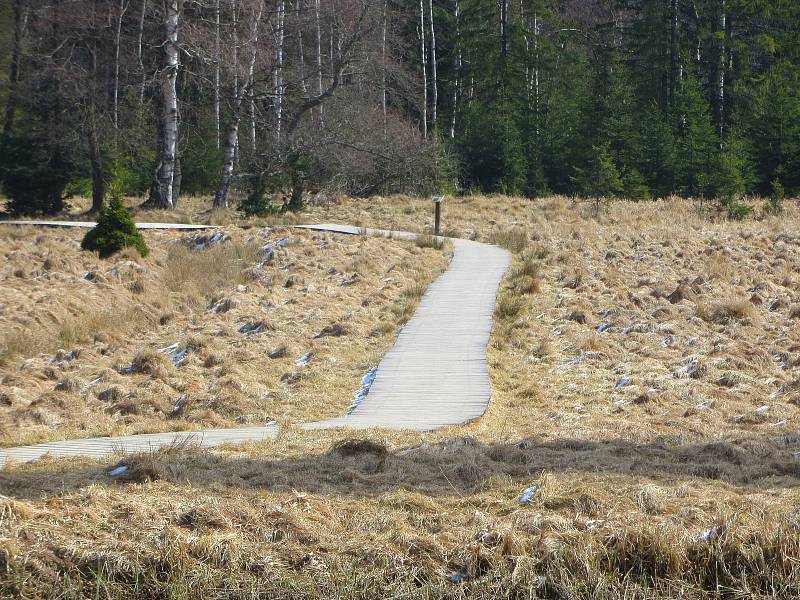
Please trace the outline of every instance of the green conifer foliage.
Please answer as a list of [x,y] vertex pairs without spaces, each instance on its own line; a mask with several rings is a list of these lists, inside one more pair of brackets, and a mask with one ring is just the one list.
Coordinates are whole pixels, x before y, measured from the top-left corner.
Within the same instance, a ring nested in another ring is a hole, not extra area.
[[674,114],[677,152],[676,171],[677,187],[684,193],[690,195],[706,195],[712,192],[712,171],[720,166],[719,159],[720,142],[712,124],[709,102],[703,94],[696,73],[690,67],[678,90],[678,99]]
[[608,142],[592,147],[593,154],[587,168],[576,168],[575,182],[584,194],[591,197],[600,198],[608,198],[613,197],[623,192],[625,188],[623,179],[612,157],[610,144]]
[[81,244],[83,250],[98,251],[101,258],[106,258],[127,247],[135,247],[142,257],[146,257],[150,253],[144,239],[136,227],[135,222],[123,203],[121,193],[114,191],[108,204],[103,207],[99,216],[97,225],[86,234]]

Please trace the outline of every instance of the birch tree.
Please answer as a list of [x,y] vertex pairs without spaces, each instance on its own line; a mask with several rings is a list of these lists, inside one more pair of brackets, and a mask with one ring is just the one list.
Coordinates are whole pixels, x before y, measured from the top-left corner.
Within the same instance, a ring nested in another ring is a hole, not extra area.
[[264,9],[264,1],[260,0],[252,19],[249,38],[247,44],[249,52],[246,75],[241,87],[237,86],[232,103],[232,112],[225,139],[223,166],[218,188],[214,197],[213,204],[214,208],[228,208],[228,195],[233,177],[235,166],[236,151],[239,143],[238,139],[242,108],[245,97],[251,97],[251,92],[254,82],[256,58],[259,48],[258,44],[260,32],[260,26]]
[[425,20],[425,12],[423,0],[419,0],[419,13],[420,19],[418,31],[418,35],[420,43],[420,48],[422,83],[423,91],[422,118],[423,138],[427,138],[428,130],[428,92],[427,69],[427,54]]
[[452,99],[452,111],[450,133],[450,138],[455,140],[458,109],[462,71],[462,53],[460,23],[460,13],[459,0],[454,0],[455,41],[454,66],[455,77],[454,81]]
[[161,74],[161,107],[158,155],[153,184],[150,193],[149,203],[157,208],[174,209],[177,199],[173,196],[179,119],[176,83],[180,62],[179,33],[183,8],[183,0],[162,0],[164,40],[163,44],[164,60]]
[[432,100],[432,113],[431,124],[435,128],[437,120],[438,94],[437,57],[436,59],[436,41],[433,6],[433,0],[428,0],[429,17],[431,40],[431,66]]
[[284,46],[284,36],[285,0],[278,0],[275,53],[275,63],[273,85],[275,120],[275,142],[278,146],[281,141],[281,133],[283,113],[283,68]]

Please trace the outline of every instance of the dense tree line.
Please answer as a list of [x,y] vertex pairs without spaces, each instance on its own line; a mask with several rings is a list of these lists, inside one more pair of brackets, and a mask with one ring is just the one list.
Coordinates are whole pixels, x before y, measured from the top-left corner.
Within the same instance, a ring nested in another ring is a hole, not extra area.
[[13,211],[57,212],[70,192],[91,195],[98,211],[110,182],[158,207],[173,208],[182,193],[208,193],[219,208],[236,202],[250,212],[300,207],[308,193],[331,189],[358,195],[390,192],[474,189],[531,195],[558,193],[645,198],[673,193],[733,199],[743,193],[800,193],[800,4],[786,0],[79,0],[11,0],[0,16],[0,40],[5,42],[0,179]]

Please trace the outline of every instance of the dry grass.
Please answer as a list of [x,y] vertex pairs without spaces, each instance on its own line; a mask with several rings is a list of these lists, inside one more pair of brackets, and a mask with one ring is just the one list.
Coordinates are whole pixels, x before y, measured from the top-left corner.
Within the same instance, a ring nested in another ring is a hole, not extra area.
[[516,253],[520,253],[526,249],[528,242],[528,235],[524,230],[518,227],[507,229],[495,229],[490,232],[488,239],[489,243],[504,247],[510,251]]
[[[8,300],[0,310],[0,389],[14,399],[0,406],[0,421],[10,426],[0,429],[0,446],[76,437],[257,424],[273,419],[286,423],[334,416],[347,408],[364,372],[387,350],[398,327],[411,316],[428,283],[447,266],[445,253],[397,240],[392,241],[287,230],[246,230],[228,227],[229,241],[197,250],[190,234],[147,231],[152,254],[148,259],[122,255],[105,262],[79,250],[80,232],[53,230],[18,237],[14,228],[0,230],[0,243],[7,260],[0,270],[0,294]],[[268,263],[261,247],[285,239]],[[315,353],[309,366],[299,369],[293,363],[306,352]],[[68,390],[57,387],[66,375],[77,383]],[[267,357],[279,344],[285,348],[280,358]],[[295,371],[298,376],[292,385],[281,380]],[[108,397],[102,392],[114,388],[118,392]],[[25,269],[25,278],[13,273]]]
[[734,299],[713,303],[709,305],[699,303],[697,306],[697,315],[704,320],[714,323],[721,324],[727,324],[733,321],[742,320],[750,317],[755,313],[752,305],[749,301],[740,299]]
[[426,234],[420,234],[415,239],[415,244],[421,248],[432,248],[438,250],[440,250],[444,248],[446,242],[442,237]]
[[[91,461],[47,461],[2,472],[0,485],[0,596],[183,598],[223,597],[402,598],[792,598],[800,587],[800,456],[799,335],[791,308],[799,303],[800,215],[792,205],[782,217],[732,223],[706,221],[686,202],[614,203],[595,219],[590,208],[562,197],[541,200],[466,197],[443,205],[444,225],[485,242],[498,231],[522,230],[526,238],[498,294],[498,315],[488,353],[494,395],[486,416],[466,426],[428,433],[307,431],[292,428],[289,422],[334,415],[346,405],[361,376],[389,345],[396,319],[412,312],[403,304],[421,295],[414,252],[435,252],[395,240],[381,243],[383,268],[365,263],[358,247],[376,240],[357,239],[333,260],[340,274],[327,275],[332,263],[310,235],[289,249],[256,293],[226,293],[211,304],[234,300],[225,312],[200,312],[179,292],[155,314],[175,315],[149,349],[199,334],[205,340],[185,367],[168,367],[165,381],[141,373],[100,383],[97,389],[122,388],[114,401],[173,399],[182,386],[199,404],[190,422],[223,403],[254,397],[239,414],[263,411],[283,415],[284,432],[277,442],[211,451],[189,450],[155,458],[141,483],[117,481]],[[423,231],[433,223],[428,200],[396,197],[357,201],[343,199],[311,209],[304,219]],[[46,380],[45,365],[32,362],[25,375],[48,384],[41,392],[49,404],[28,405],[31,396],[11,390],[9,402],[32,412],[23,427],[36,430],[58,402],[74,408],[71,389],[91,374],[58,369]],[[308,349],[318,353],[297,384],[260,385],[294,369],[294,358]],[[273,329],[243,339],[235,330],[245,318],[266,321]],[[351,334],[307,342],[327,324],[345,322]],[[36,272],[29,258],[8,267],[3,285],[21,284],[12,271]],[[666,297],[682,284],[694,296],[672,304]],[[134,358],[131,346],[117,341],[116,360]],[[144,299],[164,286],[144,275]],[[285,358],[259,358],[283,343],[289,347]],[[360,268],[357,283],[340,288],[352,265]],[[529,505],[518,502],[523,488],[538,486]],[[287,265],[301,282],[284,289]],[[401,245],[407,253],[387,260],[384,254]],[[90,347],[77,361],[98,360]],[[277,308],[263,313],[264,297]],[[370,292],[348,296],[361,285]]]
[[165,260],[165,269],[162,277],[167,289],[173,292],[180,292],[187,296],[196,298],[200,302],[205,302],[218,292],[247,283],[251,278],[252,268],[260,262],[261,249],[257,244],[251,243],[233,242],[213,246],[202,252],[193,251],[187,244],[174,245],[169,251]]

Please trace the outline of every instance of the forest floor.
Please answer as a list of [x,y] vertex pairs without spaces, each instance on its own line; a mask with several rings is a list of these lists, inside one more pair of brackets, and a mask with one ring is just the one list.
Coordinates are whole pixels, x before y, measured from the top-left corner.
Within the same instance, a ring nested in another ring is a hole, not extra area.
[[[796,597],[800,584],[800,226],[800,209],[788,203],[785,215],[731,222],[698,212],[689,202],[615,203],[595,214],[594,205],[558,198],[539,200],[471,197],[446,201],[442,211],[445,234],[504,244],[515,256],[498,298],[489,355],[494,397],[485,416],[470,425],[426,433],[375,431],[301,431],[290,423],[335,414],[345,407],[362,374],[390,344],[399,309],[405,287],[430,279],[445,266],[442,253],[399,242],[270,230],[270,236],[292,238],[285,260],[310,283],[314,272],[325,281],[328,255],[345,277],[346,248],[370,250],[373,281],[352,299],[332,309],[318,293],[297,295],[299,313],[321,312],[315,323],[274,319],[259,310],[260,292],[222,315],[184,301],[154,308],[144,338],[87,344],[122,348],[107,364],[99,351],[85,350],[62,371],[54,354],[5,361],[2,386],[24,390],[4,411],[16,419],[4,443],[51,437],[46,425],[26,417],[24,407],[69,377],[90,381],[101,374],[129,393],[171,386],[163,401],[186,392],[170,384],[174,377],[201,399],[186,426],[227,424],[243,413],[273,417],[286,426],[277,442],[205,451],[184,447],[132,458],[132,479],[123,483],[106,475],[111,462],[45,461],[0,472],[0,596],[136,597],[236,597],[593,597]],[[431,201],[397,197],[340,201],[309,208],[291,221],[330,222],[418,231],[431,227]],[[22,235],[4,229],[2,244],[19,243],[20,257],[0,286],[37,286],[48,244],[63,244],[51,259],[71,260],[69,281],[126,264],[76,254],[77,238],[61,231]],[[161,366],[171,375],[119,374],[114,366],[131,364],[140,347],[162,348],[177,340],[193,349],[185,367]],[[109,416],[92,394],[81,391],[71,401],[99,424],[85,433],[171,426],[173,418],[130,415],[128,424]],[[2,315],[4,333],[22,315],[62,323],[61,313],[35,317],[45,292],[25,290]],[[310,340],[316,331],[354,311],[354,335]],[[278,383],[301,353],[318,352],[297,384]],[[172,248],[169,234],[150,233],[152,272]],[[277,329],[246,337],[235,328],[257,314]],[[275,368],[263,354],[286,338],[291,351]],[[272,305],[289,299],[281,283],[289,274],[275,268]],[[72,420],[52,404],[46,408],[76,436],[84,417]],[[72,375],[69,365],[86,357],[105,369]],[[398,286],[378,292],[386,270],[397,261]],[[197,223],[212,218],[189,200],[182,210]],[[367,289],[386,299],[359,313]],[[80,293],[79,283],[64,283],[62,304]],[[236,244],[260,232],[230,227]],[[145,281],[143,296],[162,297],[158,283]],[[225,282],[223,295],[229,295],[247,280]],[[323,239],[343,255],[318,252]],[[218,367],[201,365],[217,353],[224,360]],[[236,216],[214,213],[213,220],[229,223]],[[71,348],[70,344],[52,343],[45,352]],[[241,356],[254,343],[263,344],[251,357]],[[176,315],[158,327],[161,313]]]

